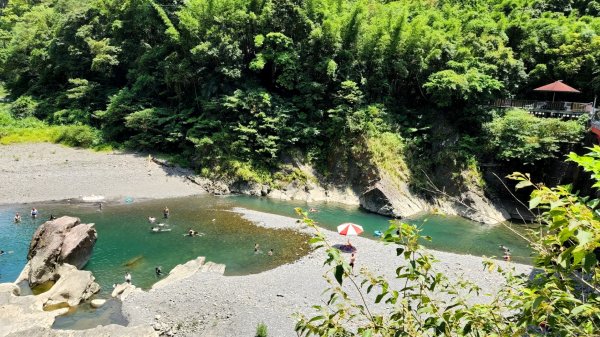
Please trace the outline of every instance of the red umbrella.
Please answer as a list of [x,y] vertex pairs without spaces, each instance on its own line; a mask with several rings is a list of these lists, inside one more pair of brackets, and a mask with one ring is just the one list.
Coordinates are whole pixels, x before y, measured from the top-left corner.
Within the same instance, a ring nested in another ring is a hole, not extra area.
[[562,80],[559,80],[554,82],[534,89],[534,91],[553,92],[553,103],[554,101],[554,97],[556,92],[580,93],[580,91],[576,89],[571,87],[568,85],[563,83]]
[[356,224],[350,223],[343,223],[337,227],[338,233],[342,235],[348,236],[353,235],[357,235],[362,234],[363,230],[362,226]]

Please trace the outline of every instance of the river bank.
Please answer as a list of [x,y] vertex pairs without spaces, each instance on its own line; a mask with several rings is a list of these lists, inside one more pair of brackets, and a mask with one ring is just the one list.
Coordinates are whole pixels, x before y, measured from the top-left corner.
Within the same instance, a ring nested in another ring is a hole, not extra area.
[[77,149],[49,143],[37,143],[35,144],[17,144],[0,147],[0,180],[3,186],[0,192],[0,204],[11,204],[70,199],[83,196],[100,195],[109,200],[128,197],[137,198],[160,198],[186,196],[207,193],[185,177],[193,172],[162,166],[150,160],[145,155],[117,152],[95,152],[84,149]]
[[[253,334],[258,323],[264,322],[269,328],[270,336],[294,336],[295,313],[312,314],[311,305],[321,303],[323,299],[322,291],[329,285],[322,276],[328,269],[322,265],[325,259],[323,250],[316,250],[297,261],[262,273],[243,276],[225,276],[207,273],[197,273],[188,278],[151,291],[132,294],[123,302],[123,312],[132,325],[152,325],[157,323],[177,328],[177,336],[228,336]],[[430,251],[440,261],[435,267],[453,281],[463,277],[474,282],[482,288],[485,294],[495,294],[502,283],[502,278],[496,273],[483,271],[482,257]],[[362,237],[356,237],[351,240],[358,250],[356,268],[367,267],[372,273],[384,275],[391,279],[400,260],[393,261],[396,247]],[[311,232],[293,218],[237,208],[236,212],[260,226],[271,228],[291,228],[304,232]],[[498,261],[502,267],[513,266],[517,272],[528,274],[533,270],[531,266]],[[333,243],[342,243],[343,239],[336,233],[324,230],[326,237]],[[486,302],[490,297],[483,295],[470,299],[475,303]]]

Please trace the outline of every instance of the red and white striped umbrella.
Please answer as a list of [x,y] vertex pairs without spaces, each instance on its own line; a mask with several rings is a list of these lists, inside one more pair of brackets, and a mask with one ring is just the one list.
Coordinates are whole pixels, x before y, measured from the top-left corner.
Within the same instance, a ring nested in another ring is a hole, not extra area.
[[356,224],[350,223],[343,223],[337,227],[338,233],[342,235],[349,236],[355,236],[360,234],[364,231],[363,230],[362,226]]

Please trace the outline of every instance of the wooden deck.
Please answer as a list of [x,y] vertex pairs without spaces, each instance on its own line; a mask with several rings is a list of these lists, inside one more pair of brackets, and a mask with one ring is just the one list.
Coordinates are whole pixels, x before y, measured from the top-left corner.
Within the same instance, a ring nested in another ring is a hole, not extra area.
[[586,103],[581,102],[551,101],[518,100],[512,99],[497,99],[490,105],[494,107],[507,108],[519,108],[529,111],[537,116],[561,118],[576,118],[584,114],[591,114],[594,110],[592,102]]

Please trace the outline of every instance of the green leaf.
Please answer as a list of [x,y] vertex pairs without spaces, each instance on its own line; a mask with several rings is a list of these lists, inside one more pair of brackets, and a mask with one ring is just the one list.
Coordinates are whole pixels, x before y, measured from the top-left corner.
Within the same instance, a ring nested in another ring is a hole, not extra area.
[[342,285],[344,272],[344,269],[342,265],[337,265],[335,269],[335,275],[334,273],[337,282],[341,285]]
[[540,203],[541,202],[541,198],[539,197],[535,197],[531,199],[530,198],[529,205],[529,209],[533,209],[537,207]]
[[543,296],[539,296],[533,301],[532,306],[532,310],[536,310],[539,306],[545,299]]
[[579,245],[584,245],[592,241],[594,236],[592,232],[581,230],[581,229],[577,232],[576,236],[579,243]]
[[403,253],[405,249],[400,247],[401,248],[396,248],[397,257],[398,256],[399,256]]
[[521,180],[515,187],[515,189],[521,189],[526,187],[534,185],[529,181],[527,180]]
[[323,239],[319,237],[314,237],[310,239],[309,239],[308,243],[311,244],[313,244],[318,243],[323,241]]

